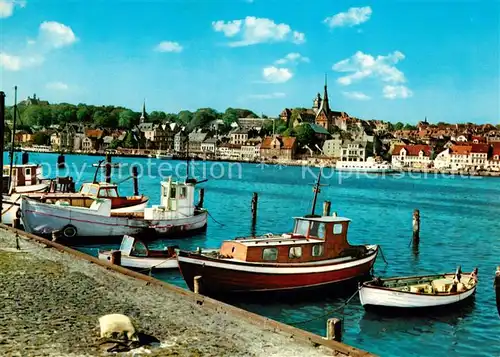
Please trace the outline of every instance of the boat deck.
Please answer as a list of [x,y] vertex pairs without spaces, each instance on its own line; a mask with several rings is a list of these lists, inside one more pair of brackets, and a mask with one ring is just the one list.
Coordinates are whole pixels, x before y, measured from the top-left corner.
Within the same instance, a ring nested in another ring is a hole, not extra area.
[[[138,331],[152,336],[161,341],[161,345],[149,348],[151,352],[148,356],[303,356],[370,356],[344,344],[337,352],[328,345],[331,341],[320,342],[314,345],[298,338],[300,333],[280,332],[271,322],[260,324],[246,312],[206,298],[201,304],[197,303],[192,294],[180,288],[151,284],[89,262],[90,258],[86,259],[67,248],[62,252],[45,247],[30,240],[20,239],[21,250],[15,250],[15,234],[0,227],[0,285],[3,317],[0,321],[0,356],[51,356],[104,355],[99,339],[98,317],[111,313],[123,313],[131,317],[137,325]],[[46,242],[56,247],[54,243]]]

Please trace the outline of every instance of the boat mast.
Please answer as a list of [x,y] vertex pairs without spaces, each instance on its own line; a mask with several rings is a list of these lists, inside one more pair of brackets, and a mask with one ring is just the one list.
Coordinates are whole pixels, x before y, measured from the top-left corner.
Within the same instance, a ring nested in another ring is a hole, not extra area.
[[322,172],[322,168],[320,168],[320,169],[317,181],[313,188],[314,196],[313,198],[312,209],[311,215],[314,216],[315,214],[315,209],[317,200],[317,196],[320,191],[320,183]]
[[11,186],[12,182],[12,175],[14,156],[15,134],[16,129],[17,107],[17,86],[15,86],[14,89],[14,104],[13,123],[11,135],[10,159],[10,168],[9,173],[8,188],[9,192],[12,188]]

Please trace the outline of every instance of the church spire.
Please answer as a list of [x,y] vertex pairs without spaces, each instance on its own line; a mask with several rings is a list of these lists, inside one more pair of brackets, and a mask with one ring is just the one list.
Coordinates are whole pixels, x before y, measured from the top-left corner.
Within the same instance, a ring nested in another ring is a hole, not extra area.
[[325,73],[325,82],[324,89],[323,102],[323,106],[322,106],[324,110],[328,113],[330,112],[329,102],[327,88],[327,73]]
[[140,122],[141,124],[145,122],[146,116],[146,111],[145,100],[144,98],[143,104],[142,111],[140,119]]

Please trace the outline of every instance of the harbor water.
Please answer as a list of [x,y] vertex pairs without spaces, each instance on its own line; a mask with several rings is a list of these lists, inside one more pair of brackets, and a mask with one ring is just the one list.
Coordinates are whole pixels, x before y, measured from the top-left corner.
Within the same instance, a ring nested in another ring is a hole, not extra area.
[[[440,176],[417,174],[370,176],[345,173],[340,174],[325,168],[316,213],[321,213],[323,200],[332,201],[332,211],[351,220],[348,237],[351,244],[380,244],[388,264],[379,256],[373,274],[380,276],[422,275],[454,271],[460,264],[464,273],[478,267],[479,283],[473,303],[458,308],[444,307],[445,313],[425,316],[387,317],[364,311],[357,296],[343,309],[330,315],[324,313],[343,305],[346,297],[316,295],[312,298],[295,302],[251,301],[236,303],[240,307],[288,324],[312,320],[296,326],[324,336],[326,320],[331,317],[344,318],[343,342],[382,356],[500,356],[500,319],[496,309],[493,282],[495,268],[500,262],[500,179],[476,177]],[[200,184],[205,190],[205,206],[211,214],[206,233],[186,238],[155,241],[152,246],[159,247],[175,244],[184,249],[217,248],[222,240],[251,234],[278,233],[289,231],[293,223],[292,217],[307,214],[311,212],[312,187],[319,169],[310,168],[197,161],[189,172],[200,179],[208,178],[207,182]],[[131,163],[138,163],[143,168],[139,183],[140,193],[150,197],[150,204],[158,204],[160,200],[160,179],[169,175],[185,175],[187,165],[183,162],[121,157],[112,160],[125,164],[121,169],[114,169],[113,182],[127,178]],[[81,181],[91,181],[96,170],[91,165],[103,157],[66,155],[68,173]],[[56,155],[31,153],[30,162],[43,164],[44,173],[53,178],[56,174]],[[420,245],[417,251],[411,247],[413,209],[420,209],[421,222]],[[250,205],[253,191],[259,193],[257,225],[252,233]],[[160,279],[185,288],[185,284],[178,271],[157,274]],[[119,244],[78,245],[76,248],[96,256],[98,249],[117,248]],[[122,195],[132,195],[132,180],[122,182],[119,188]],[[62,169],[60,175],[67,174]]]

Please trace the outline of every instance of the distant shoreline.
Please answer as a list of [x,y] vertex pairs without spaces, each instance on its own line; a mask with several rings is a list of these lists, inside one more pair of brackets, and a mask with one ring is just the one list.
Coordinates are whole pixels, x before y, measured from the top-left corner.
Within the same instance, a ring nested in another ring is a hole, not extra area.
[[[406,173],[408,173],[442,175],[477,177],[500,177],[500,171],[460,171],[429,168],[405,168],[401,169],[394,169],[395,171],[391,173],[387,173],[387,175]],[[224,159],[203,158],[198,156],[190,159],[196,161],[218,162],[241,163],[268,165],[290,166],[291,167],[302,166],[318,168],[322,167],[324,168],[335,169],[335,165],[322,165],[315,163],[307,163],[303,160],[283,161],[252,161]],[[113,153],[112,157],[147,158],[156,159],[144,154]],[[16,148],[16,152],[38,153],[59,155],[62,152],[52,151],[35,151]],[[62,155],[76,155],[99,156],[105,156],[107,153],[98,153],[70,152],[66,152]],[[175,157],[170,160],[179,161],[183,161],[187,158],[179,156]],[[348,172],[351,174],[365,174],[361,171],[357,172]],[[365,172],[369,175],[374,173]],[[4,152],[9,153],[6,149]]]

